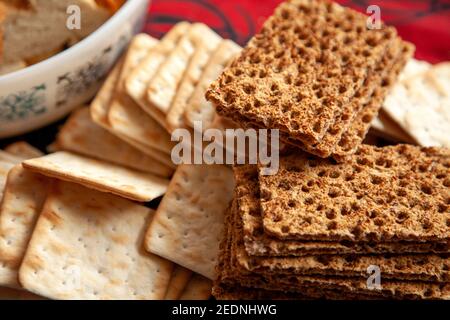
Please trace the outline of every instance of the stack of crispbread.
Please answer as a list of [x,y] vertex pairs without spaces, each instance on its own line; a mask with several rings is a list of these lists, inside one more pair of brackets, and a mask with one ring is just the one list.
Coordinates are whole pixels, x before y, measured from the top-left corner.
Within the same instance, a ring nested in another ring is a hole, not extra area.
[[279,129],[282,140],[299,147],[308,152],[325,158],[331,156],[341,160],[355,151],[364,138],[389,89],[413,52],[413,45],[404,42],[397,36],[394,28],[382,25],[381,29],[368,29],[366,16],[329,1],[294,0],[282,3],[276,10],[273,16],[267,20],[262,29],[209,89],[207,93],[208,100],[214,103],[219,114],[232,119],[243,127]]
[[[243,287],[254,291],[263,290],[262,296],[270,294],[275,299],[297,295],[307,298],[407,298],[450,299],[450,171],[450,151],[443,148],[422,148],[405,145],[381,148],[364,145],[344,163],[336,164],[332,161],[296,152],[281,156],[279,173],[269,176],[262,175],[262,168],[254,165],[238,166],[234,169],[236,183],[235,198],[226,218],[226,235],[222,242],[214,292],[217,298],[246,298],[238,294]],[[371,273],[367,270],[371,266],[379,267],[381,274],[381,288],[371,288],[367,280]]]

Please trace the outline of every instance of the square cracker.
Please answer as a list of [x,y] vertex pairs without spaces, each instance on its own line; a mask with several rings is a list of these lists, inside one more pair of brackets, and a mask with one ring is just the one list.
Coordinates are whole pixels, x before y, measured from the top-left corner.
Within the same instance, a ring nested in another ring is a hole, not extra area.
[[0,285],[15,288],[21,287],[18,281],[18,271],[34,227],[47,195],[50,179],[39,174],[23,169],[22,165],[18,164],[13,168],[9,172],[0,209]]
[[196,46],[200,45],[204,45],[210,48],[217,46],[221,38],[205,25],[200,23],[194,23],[189,29],[180,39],[176,46],[161,65],[153,78],[150,82],[147,89],[147,99],[153,109],[155,109],[162,113],[167,114],[171,105],[188,64],[195,52]]
[[182,294],[179,300],[207,300],[211,297],[212,293],[212,281],[200,275],[195,274],[190,280]]
[[108,119],[108,115],[114,96],[114,91],[119,79],[124,59],[122,58],[116,65],[111,72],[93,101],[90,106],[91,116],[94,122],[126,142],[163,164],[172,168],[176,168],[167,154],[158,150],[149,147],[127,136],[120,135],[112,130]]
[[91,190],[79,185],[65,182],[56,181],[49,195],[37,223],[19,273],[19,281],[27,290],[49,298],[60,299],[160,299],[164,297],[173,267],[172,263],[154,255],[146,253],[141,247],[143,234],[147,225],[153,217],[153,210],[116,196]]
[[14,163],[4,161],[0,160],[0,200],[1,200],[3,193],[4,188],[9,170],[14,167]]
[[[448,90],[450,90],[450,64],[436,65],[425,72],[416,75],[396,84],[384,102],[383,108],[390,117],[395,121],[418,142],[421,146],[437,146],[450,147],[450,94]],[[445,70],[448,70],[445,76]],[[447,87],[445,84],[447,80]]]
[[154,219],[147,232],[145,239],[145,246],[147,250],[173,261],[210,279],[214,278],[214,266],[216,262],[219,246],[219,242],[222,235],[224,213],[232,197],[232,191],[234,187],[234,180],[232,170],[222,165],[182,165],[177,168],[166,194],[158,208]]
[[111,103],[108,114],[108,120],[112,131],[114,131],[117,135],[127,137],[158,152],[164,153],[160,156],[164,157],[164,154],[170,154],[174,145],[168,132],[155,120],[137,105],[132,99],[125,95],[117,98]]
[[126,54],[125,53],[124,59],[123,66],[121,70],[119,78],[116,86],[116,90],[122,94],[126,92],[126,85],[125,87],[126,80],[130,73],[147,55],[159,42],[158,40],[146,34],[142,33],[135,36],[132,40]]
[[193,273],[192,271],[181,266],[176,265],[173,270],[167,291],[165,295],[165,300],[178,300],[181,295],[192,277]]
[[40,150],[34,147],[28,143],[24,141],[18,141],[7,146],[4,150],[5,151],[13,155],[20,157],[32,158],[39,157],[45,155]]
[[116,86],[120,76],[122,67],[124,62],[124,57],[122,57],[116,64],[110,72],[108,76],[97,94],[93,100],[90,106],[91,116],[94,122],[95,122],[102,127],[110,131],[110,126],[108,122],[108,116],[109,107],[114,95],[114,90]]
[[187,32],[190,27],[190,24],[186,22],[181,22],[176,25],[164,36],[156,47],[151,50],[148,54],[129,75],[126,80],[125,83],[126,90],[130,97],[132,97],[134,101],[157,121],[160,125],[165,126],[165,114],[151,106],[148,101],[146,91],[148,86],[166,57],[176,46],[181,37]]
[[23,163],[24,167],[33,171],[52,177],[81,184],[100,191],[113,193],[132,200],[144,202],[152,200],[164,194],[167,188],[169,181],[162,178],[157,177],[151,174],[137,171],[126,168],[109,163],[81,156],[67,152],[58,152],[39,158],[27,160]]
[[145,172],[152,173],[159,176],[167,177],[171,176],[174,170],[170,167],[166,166],[119,138],[100,126],[93,122],[88,108],[83,108],[72,113],[72,114],[57,135],[56,144],[60,150],[71,151],[102,160],[111,162],[134,169]]
[[125,83],[127,78],[132,71],[158,43],[155,39],[143,34],[135,37],[132,42],[124,59],[123,67],[117,80],[113,95],[108,111],[108,121],[110,128],[116,135],[126,137],[141,143],[156,151],[161,151],[170,154],[171,148],[170,137],[166,130],[155,120],[141,109],[126,93]]
[[18,156],[2,150],[0,150],[0,161],[8,162],[13,164],[17,164],[22,162],[24,160],[28,158],[26,157]]
[[211,127],[216,113],[214,108],[210,102],[205,99],[205,93],[209,85],[220,76],[223,70],[231,60],[242,48],[230,40],[224,40],[214,52],[207,64],[203,73],[191,97],[188,102],[184,116],[186,122],[190,127],[194,128],[194,121],[202,121],[202,127],[206,129]]
[[[194,52],[188,64],[169,109],[167,113],[166,120],[169,131],[172,131],[178,128],[185,127],[184,118],[183,116],[189,100],[196,88],[213,51],[217,48],[222,40],[222,38],[208,28],[203,28],[205,29],[202,33],[202,37],[195,41],[194,45],[195,47]],[[195,24],[193,29],[195,29]]]

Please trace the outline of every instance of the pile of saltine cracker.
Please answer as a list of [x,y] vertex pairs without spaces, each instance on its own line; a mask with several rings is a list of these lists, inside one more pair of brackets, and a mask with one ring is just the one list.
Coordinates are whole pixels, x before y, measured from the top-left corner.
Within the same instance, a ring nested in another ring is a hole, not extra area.
[[[142,34],[135,37],[126,53],[109,75],[90,108],[82,107],[74,112],[60,131],[50,149],[55,152],[45,156],[38,150],[22,142],[10,146],[0,153],[0,186],[3,196],[0,212],[0,286],[14,289],[0,289],[0,298],[105,299],[209,299],[224,223],[224,214],[233,196],[234,180],[231,169],[221,165],[182,165],[177,167],[171,162],[170,153],[174,145],[169,134],[179,127],[193,130],[195,121],[202,121],[202,129],[214,127],[223,129],[224,121],[217,116],[213,107],[203,96],[207,88],[241,49],[230,40],[224,40],[204,25],[183,23],[177,25],[159,41]],[[414,142],[421,145],[448,145],[450,123],[448,97],[449,63],[433,66],[412,59],[405,69],[399,81],[387,99],[380,117],[373,124],[374,132],[395,141]],[[164,195],[156,212],[142,204]]]

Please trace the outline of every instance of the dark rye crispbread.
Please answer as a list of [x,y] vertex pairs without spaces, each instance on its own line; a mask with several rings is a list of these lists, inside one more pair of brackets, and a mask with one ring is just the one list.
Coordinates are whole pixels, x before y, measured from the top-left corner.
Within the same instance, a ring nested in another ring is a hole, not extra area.
[[[339,118],[328,128],[327,133],[319,143],[315,144],[306,144],[299,140],[294,139],[284,132],[280,132],[280,139],[291,145],[295,146],[320,157],[327,157],[331,155],[338,161],[343,161],[347,155],[351,155],[362,142],[370,127],[371,122],[378,112],[390,88],[408,60],[413,54],[414,48],[411,44],[396,40],[397,44],[391,47],[381,62],[370,75],[366,80],[364,84],[374,82],[372,86],[363,86],[355,95],[351,104],[343,108],[343,112]],[[234,114],[229,117],[246,129],[253,127],[262,128],[265,124],[246,118],[240,118],[238,114]],[[394,57],[394,52],[400,52],[401,52]],[[386,70],[386,65],[390,67]]]
[[392,73],[382,79],[381,85],[373,94],[372,99],[368,101],[358,113],[355,120],[348,130],[344,132],[341,138],[333,152],[333,158],[340,162],[344,161],[346,157],[354,153],[358,147],[362,142],[371,126],[372,121],[376,117],[385,98],[407,61],[412,57],[414,50],[414,46],[408,43],[403,46],[403,50],[401,56],[401,60],[397,62]]
[[318,290],[314,296],[307,296],[301,293],[259,289],[240,286],[239,284],[231,285],[225,285],[220,283],[216,283],[212,292],[213,296],[218,300],[309,300],[316,299],[339,300],[358,300],[363,299],[368,300],[376,298],[358,295],[343,294],[337,291],[330,291]]
[[[297,292],[284,292],[281,290],[267,290],[241,286],[238,277],[250,274],[248,271],[236,265],[235,260],[231,255],[232,241],[236,239],[233,235],[232,217],[231,215],[232,211],[228,209],[225,219],[225,225],[224,236],[220,244],[220,253],[216,267],[217,278],[213,286],[212,293],[215,298],[221,300],[233,300],[266,299],[295,300],[316,299],[358,299],[369,298],[362,294],[356,296],[345,292],[341,292],[331,289],[323,289],[312,287],[305,287],[301,293]],[[236,280],[232,277],[236,275]]]
[[237,233],[235,239],[237,262],[240,266],[250,271],[274,276],[283,275],[326,275],[346,277],[357,277],[367,278],[367,267],[371,265],[380,266],[382,273],[384,279],[430,281],[439,281],[450,282],[450,259],[448,253],[440,255],[428,254],[405,254],[389,255],[385,254],[371,255],[357,255],[353,254],[347,255],[341,253],[332,255],[311,255],[299,257],[261,257],[249,256],[244,247],[241,213],[235,200],[231,213],[233,220],[233,227]]
[[320,142],[330,125],[342,114],[343,106],[349,103],[354,95],[363,84],[369,73],[381,60],[386,51],[394,42],[396,35],[395,29],[384,26],[379,30],[367,30],[366,25],[366,16],[328,1],[308,1],[297,0],[285,2],[278,7],[274,14],[264,25],[262,31],[253,38],[242,53],[210,88],[207,93],[207,98],[215,104],[220,115],[229,116],[234,114],[244,119],[250,119],[267,127],[274,128],[286,133],[292,138],[307,144],[314,144]]
[[349,296],[347,297],[355,296],[359,299],[389,298],[396,299],[446,299],[450,298],[450,289],[448,284],[444,283],[438,283],[411,281],[405,281],[383,280],[382,286],[381,290],[371,290],[367,288],[366,279],[347,277],[296,275],[280,275],[270,276],[249,271],[236,262],[247,254],[243,248],[241,232],[238,226],[231,222],[230,211],[227,216],[226,221],[225,236],[221,244],[221,249],[219,259],[219,263],[216,268],[218,275],[215,287],[222,285],[234,287],[237,284],[241,286],[252,288],[256,288],[273,291],[279,291],[295,293],[301,292],[304,295],[313,298],[320,298],[326,293],[337,293],[342,297]]
[[239,216],[242,221],[244,242],[247,253],[252,256],[298,256],[324,254],[351,254],[396,253],[445,253],[450,251],[450,242],[438,242],[434,241],[420,242],[406,241],[384,242],[321,241],[309,241],[281,240],[266,234],[263,229],[263,221],[260,208],[258,174],[256,165],[242,165],[233,167],[236,184],[235,193],[236,206],[238,206]]
[[[297,140],[294,140],[287,136],[280,136],[283,140],[301,148],[306,151],[321,157],[337,156],[334,159],[341,160],[343,155],[351,154],[355,152],[355,148],[361,144],[369,129],[372,119],[378,112],[389,90],[408,60],[411,58],[414,50],[413,46],[398,39],[396,45],[392,46],[379,65],[371,73],[367,79],[366,77],[365,83],[374,83],[370,86],[364,85],[355,95],[352,102],[343,108],[343,112],[339,118],[328,128],[327,133],[319,143],[314,145],[306,145]],[[368,110],[371,110],[372,117],[367,116]]]
[[357,152],[343,163],[337,164],[328,159],[322,159],[299,152],[280,158],[280,167],[277,174],[269,176],[259,175],[261,198],[261,207],[264,219],[264,231],[280,239],[375,241],[449,241],[450,234],[450,150],[443,148],[424,148],[408,145],[398,145],[381,148],[362,144]]

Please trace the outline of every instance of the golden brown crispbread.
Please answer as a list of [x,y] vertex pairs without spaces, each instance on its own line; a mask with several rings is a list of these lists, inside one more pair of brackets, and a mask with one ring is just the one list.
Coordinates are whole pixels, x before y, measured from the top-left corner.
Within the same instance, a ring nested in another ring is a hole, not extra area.
[[261,195],[261,206],[264,218],[264,228],[266,232],[281,239],[337,240],[370,241],[380,242],[405,240],[410,241],[447,241],[450,237],[450,171],[450,153],[448,149],[440,148],[423,148],[407,145],[400,145],[380,148],[363,144],[345,163],[335,164],[331,160],[321,159],[301,153],[297,153],[281,157],[279,172],[272,176],[259,175]]
[[362,109],[357,115],[354,122],[346,132],[342,136],[333,153],[333,157],[338,161],[342,161],[347,156],[354,153],[363,140],[366,134],[369,129],[373,119],[376,117],[385,98],[391,88],[406,62],[413,55],[414,47],[410,44],[404,44],[401,59],[394,67],[393,73],[383,78],[381,87],[380,87],[372,94],[372,99],[368,101]]
[[239,211],[239,216],[242,221],[244,242],[247,253],[251,256],[298,256],[324,254],[359,254],[363,253],[367,254],[380,253],[428,253],[437,252],[444,253],[449,251],[449,242],[417,242],[407,241],[385,242],[319,241],[310,241],[280,240],[264,233],[263,226],[263,219],[261,214],[259,196],[259,185],[256,165],[243,165],[234,167],[234,172],[236,184],[235,195],[236,206]]
[[450,299],[450,285],[446,283],[388,280],[383,280],[381,290],[371,290],[367,288],[366,278],[323,276],[297,275],[270,275],[251,272],[237,262],[247,255],[243,247],[242,233],[238,225],[231,222],[229,215],[230,211],[227,216],[226,220],[228,225],[226,229],[228,239],[222,242],[221,249],[221,259],[222,265],[218,265],[219,276],[218,281],[224,284],[233,285],[237,283],[246,287],[257,288],[268,290],[281,290],[287,292],[300,292],[311,297],[317,297],[317,289],[331,291],[339,292],[343,295],[360,295],[360,299],[366,298],[423,299]]
[[273,16],[265,23],[261,32],[254,37],[242,53],[210,88],[207,93],[207,98],[215,104],[219,113],[226,116],[236,112],[241,116],[247,117],[262,123],[267,127],[276,128],[288,133],[292,137],[306,143],[316,143],[320,141],[333,119],[341,113],[342,105],[348,102],[367,77],[367,71],[378,62],[395,37],[395,30],[387,27],[377,30],[366,30],[366,16],[327,1],[299,1],[286,2],[280,5]]
[[[376,68],[372,69],[368,76],[365,80],[362,87],[356,93],[350,103],[344,105],[342,109],[342,113],[328,129],[321,142],[316,145],[310,146],[306,145],[305,151],[312,153],[321,157],[327,157],[331,155],[341,138],[343,133],[347,131],[350,126],[354,126],[358,123],[365,123],[361,119],[356,117],[364,106],[370,102],[378,87],[383,86],[383,79],[397,74],[394,70],[400,70],[409,57],[405,57],[401,54],[397,54],[401,51],[403,45],[401,40],[397,40],[390,48]],[[383,90],[383,98],[387,94],[387,90]],[[379,109],[382,104],[377,104]]]
[[234,222],[233,226],[237,231],[236,239],[238,239],[236,246],[240,247],[235,249],[240,253],[236,259],[237,263],[249,271],[275,276],[280,275],[286,276],[291,275],[324,275],[350,277],[357,277],[367,278],[367,268],[371,265],[380,266],[383,277],[383,279],[406,280],[445,282],[450,282],[450,258],[448,253],[439,255],[431,254],[402,254],[390,255],[386,254],[368,255],[367,254],[361,255],[339,253],[330,255],[310,255],[299,257],[273,257],[267,256],[255,257],[249,256],[245,250],[244,241],[242,238],[242,224],[241,213],[238,205],[234,205]]
[[[323,157],[333,156],[336,160],[341,161],[347,156],[355,152],[357,148],[361,143],[370,127],[371,122],[378,112],[388,91],[405,64],[412,54],[414,48],[409,44],[398,41],[398,44],[389,49],[390,52],[384,57],[383,61],[366,80],[366,82],[374,82],[374,84],[358,91],[355,95],[350,108],[344,108],[345,110],[341,116],[328,128],[327,133],[323,138],[321,142],[313,145],[306,144],[299,140],[291,137],[286,132],[280,132],[280,139],[287,143],[300,148],[310,153]],[[245,128],[253,127],[260,128],[265,128],[264,124],[246,117],[241,117],[237,114],[233,114],[228,116]],[[401,53],[394,60],[392,53],[401,47]],[[383,65],[394,66],[383,72]],[[348,122],[351,118],[352,122]]]

